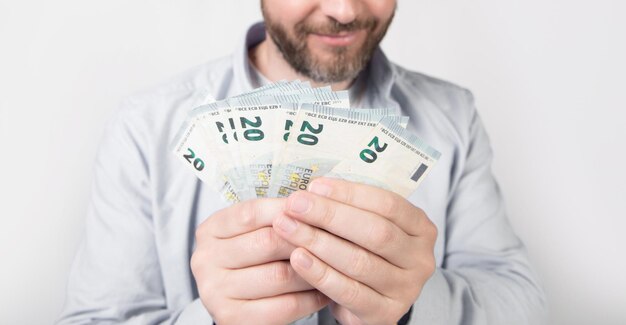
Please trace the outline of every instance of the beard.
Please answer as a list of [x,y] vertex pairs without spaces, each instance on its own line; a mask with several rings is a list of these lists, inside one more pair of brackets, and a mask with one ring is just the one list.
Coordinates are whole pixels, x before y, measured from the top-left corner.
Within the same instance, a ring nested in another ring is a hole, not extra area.
[[[385,35],[387,30],[393,19],[393,15],[386,21],[382,22],[374,18],[358,18],[347,24],[343,24],[331,18],[326,23],[314,25],[304,21],[298,22],[293,29],[293,35],[281,24],[268,15],[262,3],[262,10],[265,21],[266,30],[286,61],[300,74],[305,76],[318,83],[335,83],[355,79],[358,75],[368,64],[374,52]],[[309,34],[317,34],[334,35],[344,32],[352,32],[364,30],[367,36],[363,42],[355,48],[348,46],[336,46],[328,49],[330,54],[325,60],[315,55],[308,46],[307,39]]]

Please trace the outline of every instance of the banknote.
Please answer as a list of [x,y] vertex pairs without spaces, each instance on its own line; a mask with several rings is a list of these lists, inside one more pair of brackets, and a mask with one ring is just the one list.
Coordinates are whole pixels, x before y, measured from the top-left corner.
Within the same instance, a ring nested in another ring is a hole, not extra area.
[[[243,130],[247,127],[254,127],[250,124],[264,123],[255,116],[245,116],[253,110],[240,110],[246,105],[257,105],[249,101],[257,97],[275,94],[280,102],[293,101],[298,101],[302,94],[302,100],[339,107],[349,107],[348,91],[332,92],[330,87],[311,88],[309,83],[296,81],[272,84],[254,91],[222,100],[193,109],[189,114],[188,119],[176,136],[174,153],[202,180],[215,190],[219,191],[228,202],[236,202],[257,197],[256,190],[249,185],[251,181],[246,170],[242,169],[243,162],[240,151],[237,145],[240,139],[239,132],[244,136],[258,131],[255,129]],[[274,120],[267,118],[268,123]],[[205,168],[206,163],[211,166]]]
[[337,177],[356,182],[377,186],[397,193],[405,197],[411,195],[435,165],[441,154],[416,136],[391,119],[385,117],[366,137],[350,150],[349,157],[340,161],[327,175],[331,177]]
[[[177,133],[172,144],[174,154],[200,179],[213,190],[219,192],[227,202],[235,203],[245,199],[253,198],[246,189],[245,182],[242,177],[238,177],[232,164],[232,154],[217,142],[213,134],[204,126],[226,120],[229,113],[227,102],[223,101],[207,103],[213,100],[211,96],[207,94],[206,104],[198,106],[189,112],[186,120]],[[299,81],[282,81],[256,89],[253,93],[260,94],[276,90],[280,92],[291,92],[311,88],[309,83],[303,83]],[[252,96],[249,92],[239,96]],[[230,173],[230,177],[225,176]]]
[[[335,165],[341,161],[350,149],[371,131],[385,115],[379,115],[373,110],[358,110],[350,109],[344,110],[311,104],[302,104],[294,118],[293,127],[287,141],[273,165],[272,175],[269,190],[269,197],[285,197],[298,190],[306,190],[311,180],[317,177],[323,176],[330,172]],[[398,123],[407,117],[396,116],[388,117]]]
[[200,128],[200,120],[207,118],[213,118],[222,114],[218,103],[211,103],[195,108],[203,112],[190,120],[185,121],[175,138],[173,152],[180,160],[194,172],[197,177],[213,190],[220,193],[227,202],[235,203],[240,201],[241,199],[232,185],[223,175],[222,169],[219,162],[228,158],[219,158],[220,154],[217,150],[213,150],[215,141],[213,137],[209,136]]
[[324,90],[316,92],[310,92],[239,98],[233,98],[228,101],[233,111],[228,121],[235,120],[235,123],[230,122],[233,141],[226,144],[231,152],[233,161],[237,166],[238,171],[245,179],[248,190],[253,190],[256,197],[267,197],[267,191],[269,187],[274,153],[281,147],[282,137],[278,131],[283,123],[284,111],[292,110],[294,106],[300,103],[310,103],[332,107],[349,107],[349,98],[347,92],[332,92]]
[[204,104],[190,110],[172,143],[172,150],[179,160],[205,184],[218,193],[228,202],[235,203],[245,200],[268,197],[285,197],[298,190],[306,190],[311,180],[322,176],[337,177],[378,186],[406,196],[415,189],[434,165],[440,154],[407,130],[408,117],[396,115],[396,108],[350,108],[349,91],[333,91],[330,86],[314,87],[308,82],[284,80],[216,101],[207,89]]

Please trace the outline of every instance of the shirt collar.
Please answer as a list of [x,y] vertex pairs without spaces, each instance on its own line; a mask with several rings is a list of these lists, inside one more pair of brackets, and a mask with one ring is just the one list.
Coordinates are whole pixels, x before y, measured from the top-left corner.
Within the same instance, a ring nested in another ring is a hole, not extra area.
[[247,31],[243,42],[238,45],[234,54],[233,70],[234,76],[234,80],[237,90],[241,92],[248,92],[254,89],[252,76],[250,74],[252,68],[250,64],[248,53],[249,48],[259,43],[265,39],[265,30],[264,23],[259,22],[252,25]]
[[[363,100],[359,104],[359,106],[380,108],[385,107],[393,108],[400,112],[399,104],[391,98],[391,93],[396,75],[392,64],[387,58],[379,46],[375,51],[367,67],[358,78],[363,78],[366,86]],[[265,26],[263,22],[256,22],[249,28],[243,41],[236,50],[234,58],[234,78],[238,89],[242,92],[248,92],[254,88],[253,79],[251,75],[251,68],[248,53],[249,48],[259,43],[265,39]],[[354,83],[358,84],[359,80]]]

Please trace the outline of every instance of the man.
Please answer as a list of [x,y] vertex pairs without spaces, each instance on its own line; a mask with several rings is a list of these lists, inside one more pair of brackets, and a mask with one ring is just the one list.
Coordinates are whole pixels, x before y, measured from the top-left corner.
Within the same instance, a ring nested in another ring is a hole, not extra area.
[[[530,269],[521,244],[508,225],[500,193],[490,171],[491,152],[487,138],[468,91],[442,81],[402,69],[388,61],[378,47],[393,17],[397,2],[390,0],[262,0],[265,24],[251,27],[243,45],[234,56],[206,64],[159,88],[127,100],[108,128],[98,158],[92,203],[86,225],[87,234],[72,269],[66,306],[60,323],[211,324],[333,324],[337,321],[343,324],[535,324],[542,321],[543,297]],[[412,118],[408,128],[442,152],[442,157],[417,192],[407,200],[381,189],[343,181],[322,178],[313,182],[309,191],[295,193],[288,198],[252,200],[228,207],[181,165],[169,151],[169,144],[189,109],[197,106],[207,94],[222,99],[280,79],[307,79],[317,85],[331,83],[334,89],[350,89],[352,104],[362,107],[393,107]]]

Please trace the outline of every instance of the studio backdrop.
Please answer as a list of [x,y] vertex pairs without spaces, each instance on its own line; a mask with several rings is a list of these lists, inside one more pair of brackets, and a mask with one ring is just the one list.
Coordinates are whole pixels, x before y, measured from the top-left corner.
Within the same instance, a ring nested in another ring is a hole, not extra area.
[[[505,196],[511,223],[524,241],[547,294],[553,324],[626,324],[626,235],[626,103],[626,41],[626,2],[617,0],[540,0],[512,1],[480,0],[470,1],[400,0],[396,17],[382,46],[390,59],[405,67],[454,82],[472,90],[495,151],[494,170]],[[154,85],[190,67],[230,53],[249,25],[261,18],[258,0],[230,1],[198,0],[120,1],[18,1],[0,0],[0,324],[48,324],[54,321],[62,308],[68,271],[82,236],[96,151],[105,123],[122,98]]]

